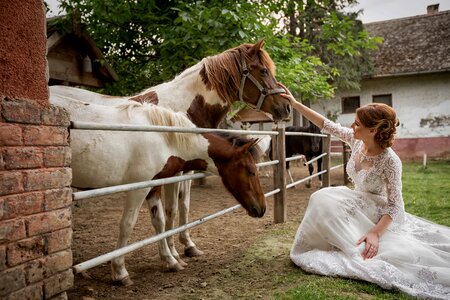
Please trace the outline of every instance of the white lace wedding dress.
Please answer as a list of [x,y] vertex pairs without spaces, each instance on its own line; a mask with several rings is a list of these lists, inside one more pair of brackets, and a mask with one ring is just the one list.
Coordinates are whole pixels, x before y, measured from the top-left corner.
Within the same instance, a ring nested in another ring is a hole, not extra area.
[[[369,281],[387,289],[396,288],[408,294],[422,298],[441,299],[450,299],[450,228],[433,223],[405,212],[402,196],[401,174],[402,170],[401,161],[391,148],[385,149],[381,154],[374,156],[365,156],[362,151],[362,142],[354,139],[352,130],[326,120],[322,131],[336,136],[348,143],[352,149],[352,154],[347,165],[347,171],[355,186],[354,190],[344,187],[330,187],[319,190],[311,196],[305,215],[298,229],[290,254],[291,260],[305,271],[324,275],[339,276]],[[394,221],[380,239],[378,255],[371,259],[365,260],[360,256],[365,244],[357,246],[356,241],[369,231],[385,213],[390,215]]]

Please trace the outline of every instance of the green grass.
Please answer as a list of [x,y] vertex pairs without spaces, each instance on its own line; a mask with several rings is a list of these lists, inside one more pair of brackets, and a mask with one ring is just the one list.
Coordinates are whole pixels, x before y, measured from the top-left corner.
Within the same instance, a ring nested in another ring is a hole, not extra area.
[[[267,271],[276,273],[264,278],[270,287],[268,292],[272,300],[306,299],[414,299],[396,290],[385,290],[374,284],[355,280],[308,274],[297,267],[290,261],[288,252],[298,224],[294,222],[287,222],[279,226],[248,250],[241,261],[237,262],[247,275],[252,275],[249,271],[254,269],[256,264]],[[423,168],[421,163],[417,162],[403,163],[403,196],[406,211],[412,214],[446,226],[450,226],[450,161],[430,161],[427,167]],[[258,277],[262,274],[253,274]],[[269,244],[273,244],[271,249]]]
[[402,178],[403,184],[403,197],[405,204],[405,210],[410,213],[443,225],[450,226],[450,161],[429,161],[425,169],[421,163],[403,163],[403,174]]

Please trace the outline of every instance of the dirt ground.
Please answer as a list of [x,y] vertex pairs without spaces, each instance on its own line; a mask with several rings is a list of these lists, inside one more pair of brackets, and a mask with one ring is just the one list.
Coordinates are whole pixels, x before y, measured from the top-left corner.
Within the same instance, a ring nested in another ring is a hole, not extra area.
[[[305,209],[310,194],[320,187],[316,177],[309,189],[303,184],[287,191],[288,211],[286,224],[273,224],[273,197],[267,198],[267,210],[265,216],[259,219],[249,217],[243,209],[239,209],[194,228],[190,230],[192,239],[205,254],[195,258],[182,257],[188,264],[184,270],[177,272],[170,272],[164,269],[155,244],[148,245],[127,255],[126,265],[134,284],[127,287],[114,285],[111,279],[109,262],[91,269],[87,272],[91,279],[76,273],[74,287],[68,291],[69,299],[235,299],[268,299],[275,288],[282,288],[268,285],[274,275],[279,275],[291,268],[295,268],[289,259],[289,247]],[[73,215],[74,232],[73,237],[73,248],[74,265],[114,249],[117,236],[123,201],[123,195],[117,194],[112,196],[82,200],[79,206],[74,206]],[[221,184],[219,177],[208,177],[205,186],[192,186],[190,221],[196,220],[237,203]],[[137,223],[132,235],[131,243],[155,234],[147,207],[145,203],[141,209]],[[332,171],[331,185],[341,185],[343,181],[342,168]],[[265,194],[273,189],[273,180],[271,176],[262,176],[261,181]],[[306,176],[306,166],[291,167],[296,180]],[[250,248],[265,260],[249,258],[246,253]],[[176,237],[178,253],[183,254],[181,245]]]

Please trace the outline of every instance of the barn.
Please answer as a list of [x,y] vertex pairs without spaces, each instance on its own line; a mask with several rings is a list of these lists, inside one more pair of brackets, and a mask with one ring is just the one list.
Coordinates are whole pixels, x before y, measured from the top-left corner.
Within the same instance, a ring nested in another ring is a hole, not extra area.
[[74,18],[70,30],[64,30],[61,25],[61,19],[65,17],[55,17],[47,19],[47,58],[49,70],[49,85],[59,85],[82,86],[93,88],[101,88],[108,84],[118,80],[118,76],[105,59],[102,52],[97,46],[95,42],[82,28],[82,24]]
[[401,124],[398,128],[397,137],[394,148],[402,159],[420,159],[425,153],[428,157],[441,158],[450,158],[450,11],[439,12],[439,4],[428,6],[427,14],[404,18],[365,24],[365,28],[373,36],[379,36],[384,38],[384,42],[373,55],[374,73],[361,81],[361,89],[357,91],[340,90],[336,92],[334,100],[321,100],[314,104],[313,108],[324,114],[338,115],[337,121],[343,125],[349,126],[353,122],[355,109],[368,103],[377,102],[387,103],[395,108],[398,114]]

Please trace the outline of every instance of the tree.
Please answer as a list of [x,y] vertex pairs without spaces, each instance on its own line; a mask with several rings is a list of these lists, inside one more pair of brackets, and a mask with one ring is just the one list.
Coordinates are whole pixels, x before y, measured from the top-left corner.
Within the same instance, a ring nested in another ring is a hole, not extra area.
[[[355,21],[356,15],[346,15],[339,10],[351,1],[312,1],[276,0],[272,1],[256,0],[250,1],[228,0],[79,0],[62,0],[62,8],[71,15],[79,14],[84,28],[94,39],[120,77],[120,81],[108,87],[104,92],[111,94],[130,94],[168,80],[206,56],[216,54],[241,43],[254,42],[260,38],[266,38],[266,48],[277,65],[277,79],[289,87],[291,91],[305,99],[328,98],[332,96],[335,88],[347,85],[355,87],[362,71],[368,69],[364,55],[375,43]],[[64,22],[69,23],[70,17]]]
[[[381,41],[381,38],[370,37],[363,27],[362,22],[356,19],[359,13],[344,13],[342,9],[358,2],[354,0],[325,0],[321,1],[303,0],[277,0],[270,2],[270,10],[274,11],[279,16],[276,21],[282,25],[282,32],[289,35],[293,46],[297,39],[302,40],[305,45],[310,45],[306,54],[308,58],[318,58],[315,69],[323,70],[318,73],[329,77],[326,81],[334,88],[359,89],[359,82],[364,75],[370,75],[372,68],[370,60],[370,51],[374,50]],[[318,96],[313,90],[300,88],[296,91],[305,99],[313,100]],[[306,82],[300,82],[298,85],[305,86]],[[307,80],[312,79],[305,76]]]

